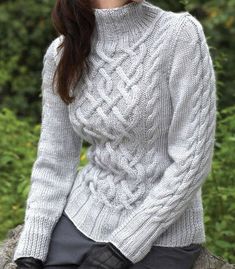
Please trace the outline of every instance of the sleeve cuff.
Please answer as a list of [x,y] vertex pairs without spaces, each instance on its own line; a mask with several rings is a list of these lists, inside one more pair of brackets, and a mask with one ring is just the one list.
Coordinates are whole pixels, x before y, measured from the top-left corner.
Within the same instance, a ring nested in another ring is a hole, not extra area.
[[21,257],[33,257],[39,259],[44,262],[46,260],[52,231],[56,223],[56,219],[52,219],[42,216],[30,216],[25,223],[14,252],[13,261]]

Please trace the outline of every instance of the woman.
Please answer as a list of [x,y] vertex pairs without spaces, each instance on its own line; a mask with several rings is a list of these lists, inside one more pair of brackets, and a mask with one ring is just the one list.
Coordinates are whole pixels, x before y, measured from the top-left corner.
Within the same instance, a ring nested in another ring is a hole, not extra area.
[[[38,155],[33,167],[31,179],[32,184],[27,202],[24,227],[14,255],[14,260],[20,268],[79,268],[83,269],[96,268],[127,268],[190,269],[199,255],[202,245],[205,241],[201,187],[210,171],[214,147],[216,120],[216,80],[211,57],[202,26],[199,21],[187,12],[173,12],[164,10],[147,1],[102,0],[86,1],[71,1],[57,0],[52,15],[53,21],[59,35],[48,47],[43,59],[42,82],[43,104],[41,133],[38,148]],[[83,139],[91,144],[88,150],[88,164],[77,172]]]

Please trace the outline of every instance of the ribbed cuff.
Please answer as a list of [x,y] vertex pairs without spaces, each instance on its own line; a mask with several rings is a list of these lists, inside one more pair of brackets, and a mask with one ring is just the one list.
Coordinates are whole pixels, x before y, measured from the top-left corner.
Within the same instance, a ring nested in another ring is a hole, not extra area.
[[24,257],[32,257],[40,259],[44,262],[46,259],[49,247],[50,240],[52,231],[58,219],[52,219],[47,217],[41,216],[29,216],[26,220],[22,231],[20,235],[19,240],[16,246],[13,258],[14,262],[17,258]]
[[[165,225],[162,225],[148,222],[147,218],[141,217],[146,220],[142,225],[138,223],[132,219],[132,223],[127,221],[113,232],[111,237],[109,238],[109,242],[113,244],[122,254],[134,263],[136,263],[143,259],[150,251],[153,246],[178,247],[183,247],[188,245],[192,243],[199,244],[206,242],[205,229],[203,219],[203,208],[194,209],[187,209],[164,233]],[[155,237],[152,236],[155,232]]]

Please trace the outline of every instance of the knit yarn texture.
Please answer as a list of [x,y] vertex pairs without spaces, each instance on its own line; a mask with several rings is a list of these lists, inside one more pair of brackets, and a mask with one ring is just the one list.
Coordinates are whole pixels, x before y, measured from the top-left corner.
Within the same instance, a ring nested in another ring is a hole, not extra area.
[[[92,36],[92,47],[88,60],[91,72],[85,71],[77,84],[74,92],[75,100],[67,106],[52,87],[52,78],[62,52],[58,47],[64,38],[61,34],[49,44],[43,57],[42,84],[42,124],[37,156],[32,169],[30,190],[26,205],[24,227],[14,254],[14,259],[25,256],[31,256],[46,261],[52,231],[64,210],[76,227],[86,236],[96,241],[112,243],[130,260],[135,264],[146,256],[153,245],[159,246],[176,247],[205,242],[205,229],[204,225],[201,187],[210,173],[214,148],[216,120],[216,78],[210,53],[203,27],[199,21],[188,12],[174,12],[162,9],[147,1],[133,2],[112,9],[94,9],[96,20],[96,26]],[[88,162],[82,169],[78,169],[83,140],[91,144],[87,153]]]

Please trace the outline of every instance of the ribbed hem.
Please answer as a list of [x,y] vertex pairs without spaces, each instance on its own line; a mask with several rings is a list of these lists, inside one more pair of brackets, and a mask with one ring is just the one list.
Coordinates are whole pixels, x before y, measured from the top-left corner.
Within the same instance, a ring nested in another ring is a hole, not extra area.
[[79,186],[74,192],[72,192],[64,209],[65,212],[69,217],[75,225],[81,231],[86,235],[96,241],[104,242],[108,242],[109,237],[113,230],[117,228],[120,223],[126,218],[127,214],[125,211],[115,210],[111,207],[107,206],[101,201],[94,196],[88,187],[84,184]]
[[[134,263],[138,262],[146,256],[150,250],[151,246],[180,247],[188,246],[193,243],[203,243],[206,241],[203,220],[202,216],[203,212],[201,209],[197,210],[191,209],[187,209],[183,215],[164,232],[152,243],[146,237],[146,233],[141,227],[137,230],[133,229],[133,225],[130,227],[126,227],[125,230],[117,229],[113,234],[109,241],[115,245],[124,255]],[[141,234],[145,234],[144,235],[141,241]],[[134,233],[131,231],[135,231]]]
[[[132,234],[133,228],[134,227],[126,228],[125,231],[119,229],[119,228],[132,212],[127,210],[119,211],[107,206],[96,198],[86,185],[84,184],[78,186],[72,193],[64,210],[70,219],[74,224],[84,235],[97,242],[111,242],[129,259],[134,263],[135,263],[142,259],[150,250],[148,247],[152,245],[174,247],[180,247],[189,245],[192,243],[201,243],[205,242],[205,234],[203,218],[203,207],[194,208],[193,205],[188,209],[151,244],[150,245],[148,240],[141,240],[141,234],[146,234],[146,232],[141,230],[139,226],[136,234]],[[147,236],[143,236],[144,239]]]
[[57,219],[52,219],[42,216],[30,216],[25,223],[16,247],[14,252],[13,261],[21,257],[32,257],[40,259],[44,262],[46,259],[49,247],[50,239],[53,228],[57,221]]

